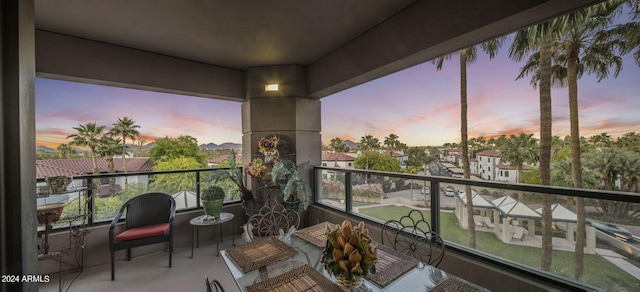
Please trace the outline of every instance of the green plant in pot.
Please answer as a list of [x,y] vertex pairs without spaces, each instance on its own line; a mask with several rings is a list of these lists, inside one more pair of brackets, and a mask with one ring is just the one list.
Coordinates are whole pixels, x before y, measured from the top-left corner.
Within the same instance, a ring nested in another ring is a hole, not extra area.
[[[311,195],[311,189],[308,184],[303,181],[301,177],[304,170],[308,167],[309,161],[299,165],[297,165],[292,161],[285,159],[280,159],[274,163],[271,174],[273,183],[277,183],[280,187],[283,193],[284,201],[284,205],[289,208],[296,210],[299,208],[299,204],[302,203],[305,211],[310,203]],[[302,201],[298,197],[298,193],[302,191]]]
[[229,156],[229,170],[218,170],[214,172],[211,179],[214,183],[228,182],[232,183],[237,189],[240,194],[243,201],[248,201],[253,199],[253,195],[251,191],[244,185],[245,178],[242,166],[237,166],[235,157],[237,156],[233,150]]
[[205,214],[217,218],[219,218],[221,211],[225,194],[224,190],[221,187],[214,185],[207,187],[201,191],[201,199],[203,206]]

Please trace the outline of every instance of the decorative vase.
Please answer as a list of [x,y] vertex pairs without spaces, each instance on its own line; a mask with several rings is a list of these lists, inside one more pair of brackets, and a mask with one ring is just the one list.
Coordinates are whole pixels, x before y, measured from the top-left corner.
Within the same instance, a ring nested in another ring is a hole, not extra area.
[[223,204],[223,199],[218,199],[220,200],[206,201],[202,201],[202,203],[204,210],[204,214],[208,215],[219,219]]
[[361,276],[352,275],[351,279],[344,275],[339,275],[341,276],[336,276],[336,284],[342,288],[347,289],[355,289],[361,286],[363,282],[363,277]]

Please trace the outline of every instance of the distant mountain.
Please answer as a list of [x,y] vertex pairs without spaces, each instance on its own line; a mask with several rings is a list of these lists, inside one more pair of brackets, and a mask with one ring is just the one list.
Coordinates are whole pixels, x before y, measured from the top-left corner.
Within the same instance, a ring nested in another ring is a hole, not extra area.
[[356,143],[350,140],[344,140],[343,143],[345,145],[350,149],[353,150],[359,147],[360,145],[360,143]]
[[37,146],[36,147],[36,151],[41,151],[49,153],[53,153],[58,151],[56,150],[45,146],[39,145]]
[[[36,151],[41,151],[49,153],[56,153],[58,152],[57,149],[53,149],[46,146],[45,146],[40,145],[36,146]],[[82,153],[88,151],[87,149],[82,149],[73,147],[71,149],[73,150],[77,153]]]
[[242,148],[242,144],[229,142],[226,142],[219,145],[218,145],[214,143],[203,144],[199,146],[201,150],[202,149],[213,150],[232,149],[240,149]]

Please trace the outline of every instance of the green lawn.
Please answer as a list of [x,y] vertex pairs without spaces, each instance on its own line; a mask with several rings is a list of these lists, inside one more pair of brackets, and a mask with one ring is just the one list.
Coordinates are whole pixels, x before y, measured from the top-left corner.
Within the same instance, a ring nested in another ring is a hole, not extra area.
[[[610,290],[621,290],[640,291],[640,283],[637,279],[623,270],[597,255],[585,254],[584,265],[584,282]],[[493,233],[485,232],[476,232],[476,249],[494,255],[535,268],[539,268],[541,255],[541,248],[506,244],[499,240]],[[468,246],[468,232],[459,225],[454,213],[441,213],[441,235],[445,240]],[[402,206],[382,206],[360,209],[360,213],[386,221],[399,218],[409,213],[410,208]],[[573,264],[574,252],[553,250],[552,267],[553,272],[569,277],[573,275]],[[430,221],[430,211],[422,211],[426,220]]]

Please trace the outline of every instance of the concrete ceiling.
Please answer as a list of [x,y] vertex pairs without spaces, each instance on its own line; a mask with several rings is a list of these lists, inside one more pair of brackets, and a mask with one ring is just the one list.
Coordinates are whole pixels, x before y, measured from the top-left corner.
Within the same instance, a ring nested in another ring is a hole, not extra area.
[[[35,0],[36,68],[40,76],[121,86],[242,101],[246,97],[244,73],[253,67],[296,64],[305,67],[307,96],[320,98],[457,50],[603,0],[485,0],[481,1],[453,0],[182,0]],[[188,63],[193,61],[204,66],[199,67]]]
[[184,1],[166,0],[144,1],[118,0],[36,0],[35,11],[36,29],[84,38],[234,69],[244,70],[250,67],[289,64],[308,65],[333,51],[412,4],[416,0],[381,0],[351,1],[339,0],[299,1],[279,0],[203,1],[194,0]]

